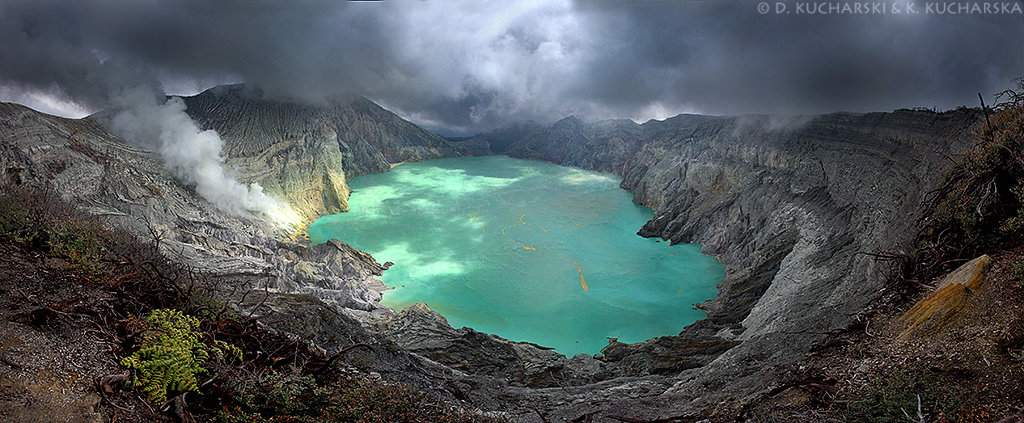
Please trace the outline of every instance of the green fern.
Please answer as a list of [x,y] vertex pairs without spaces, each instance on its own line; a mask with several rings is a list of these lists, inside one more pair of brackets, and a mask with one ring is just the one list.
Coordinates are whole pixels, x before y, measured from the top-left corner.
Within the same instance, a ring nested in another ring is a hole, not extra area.
[[157,309],[152,312],[146,321],[146,327],[140,349],[120,362],[131,370],[136,384],[154,403],[167,402],[168,393],[189,391],[198,392],[198,385],[197,375],[206,371],[202,366],[209,360],[211,351],[219,359],[223,359],[225,351],[237,358],[241,359],[241,352],[237,347],[221,341],[214,341],[213,345],[203,344],[198,333],[193,330],[199,326],[199,319],[171,309]]

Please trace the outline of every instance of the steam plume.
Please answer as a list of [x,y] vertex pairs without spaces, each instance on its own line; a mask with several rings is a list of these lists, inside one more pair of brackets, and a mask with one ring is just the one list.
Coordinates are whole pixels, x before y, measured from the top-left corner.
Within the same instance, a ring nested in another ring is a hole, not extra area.
[[197,193],[221,210],[239,216],[249,216],[250,212],[259,212],[284,229],[293,229],[299,221],[298,215],[287,205],[263,193],[263,188],[258,184],[243,185],[228,174],[223,165],[222,149],[223,142],[214,130],[201,130],[185,112],[186,106],[180,97],[167,98],[161,93],[144,84],[112,96],[111,103],[115,111],[112,120],[113,130],[126,139],[150,150],[159,152],[163,158],[166,166],[182,183],[194,185]]

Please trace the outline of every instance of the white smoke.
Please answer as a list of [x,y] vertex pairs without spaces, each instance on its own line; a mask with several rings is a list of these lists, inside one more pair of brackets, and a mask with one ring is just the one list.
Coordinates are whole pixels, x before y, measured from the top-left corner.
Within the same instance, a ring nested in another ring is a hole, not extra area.
[[161,93],[148,86],[138,86],[113,96],[111,102],[114,112],[112,123],[114,131],[124,138],[143,147],[160,153],[167,167],[178,180],[188,185],[194,185],[197,193],[221,210],[237,216],[250,216],[250,212],[261,213],[283,229],[294,230],[300,219],[289,205],[263,193],[263,189],[257,182],[247,186],[240,183],[226,172],[222,152],[223,142],[214,130],[202,130],[185,112],[186,106],[180,97],[167,98]]

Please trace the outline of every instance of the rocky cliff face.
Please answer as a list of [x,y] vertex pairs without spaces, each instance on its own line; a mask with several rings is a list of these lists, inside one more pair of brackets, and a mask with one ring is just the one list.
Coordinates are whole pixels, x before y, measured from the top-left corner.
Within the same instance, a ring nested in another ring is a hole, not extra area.
[[[608,121],[586,124],[570,116],[546,130],[531,134],[511,147],[508,154],[622,175],[622,187],[634,193],[634,201],[654,209],[657,215],[640,230],[640,235],[705,245],[703,251],[720,259],[730,267],[719,299],[703,305],[713,321],[724,325],[742,323],[744,329],[734,334],[742,339],[788,328],[773,314],[791,303],[774,303],[777,299],[807,297],[806,304],[821,305],[822,297],[841,304],[848,298],[863,298],[878,288],[879,270],[867,254],[902,248],[912,233],[924,195],[948,167],[948,156],[963,149],[972,137],[978,114],[969,109],[943,113],[905,110],[892,113],[852,114],[847,113],[802,117],[751,116],[722,118],[684,116],[637,125],[629,121]],[[823,325],[826,331],[846,324],[844,319],[802,311],[794,314]],[[844,285],[840,292],[818,292],[815,287]],[[784,293],[776,282],[793,281]],[[772,300],[761,299],[773,284]],[[814,285],[803,286],[801,281],[813,281]]]
[[[685,401],[685,405],[667,406],[665,413],[697,409],[731,397],[739,398],[759,392],[782,374],[823,335],[848,327],[883,288],[885,264],[873,260],[871,254],[904,249],[915,233],[923,199],[951,164],[949,158],[966,148],[980,119],[977,110],[960,110],[943,113],[903,110],[892,113],[851,114],[845,113],[784,119],[770,116],[749,116],[702,121],[654,121],[632,127],[615,121],[586,125],[574,119],[563,120],[544,133],[535,134],[509,149],[512,154],[621,174],[624,188],[634,193],[634,201],[654,209],[657,215],[639,231],[639,235],[704,245],[704,252],[720,259],[728,268],[717,298],[700,306],[710,317],[689,327],[678,337],[689,345],[717,340],[738,342],[735,346],[705,366],[683,372],[673,387],[658,395]],[[636,362],[659,363],[656,340],[633,346],[613,345],[604,351]]]
[[277,240],[278,230],[262,219],[225,214],[173,179],[155,154],[129,146],[92,119],[65,119],[42,114],[18,105],[0,102],[0,167],[7,175],[0,183],[0,188],[9,189],[22,185],[50,188],[88,212],[105,217],[113,224],[124,226],[145,240],[157,236],[166,254],[216,278],[222,278],[242,292],[254,289],[264,289],[313,294],[341,305],[368,311],[386,310],[376,302],[380,297],[379,291],[372,288],[383,267],[366,254],[339,243],[311,247]]
[[259,89],[242,85],[214,87],[196,96],[184,98],[187,113],[205,129],[214,129],[223,139],[227,166],[234,169],[240,182],[247,183],[257,182],[272,196],[285,199],[303,218],[303,228],[320,216],[348,210],[347,200],[349,192],[347,182],[359,175],[387,172],[393,163],[469,155],[470,144],[449,142],[410,123],[362,97],[340,98],[325,104],[315,105],[266,98]]

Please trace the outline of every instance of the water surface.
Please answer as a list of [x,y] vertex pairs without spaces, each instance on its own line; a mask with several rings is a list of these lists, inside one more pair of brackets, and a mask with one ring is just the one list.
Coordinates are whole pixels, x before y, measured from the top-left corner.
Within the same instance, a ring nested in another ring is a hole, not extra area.
[[403,164],[387,173],[361,176],[351,181],[350,212],[320,218],[307,231],[314,244],[334,237],[374,256],[380,262],[395,262],[381,279],[394,290],[385,291],[382,303],[396,310],[421,301],[445,316],[454,328],[465,326],[514,340],[549,346],[566,355],[595,354],[613,337],[630,344],[659,336],[676,334],[686,325],[706,316],[692,307],[717,295],[716,285],[724,276],[724,266],[713,258],[700,254],[698,244],[673,245],[635,235],[638,229],[654,215],[650,209],[631,203],[631,194],[619,188],[618,177],[535,161],[496,157],[446,159]]

